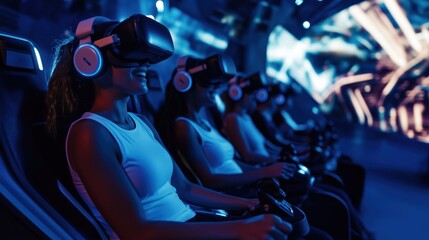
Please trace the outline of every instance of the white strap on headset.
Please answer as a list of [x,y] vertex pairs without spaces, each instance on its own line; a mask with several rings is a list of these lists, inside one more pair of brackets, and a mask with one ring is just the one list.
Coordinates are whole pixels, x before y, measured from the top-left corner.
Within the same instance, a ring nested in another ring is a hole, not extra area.
[[[185,71],[186,69],[186,65],[188,58],[188,56],[183,56],[179,58],[177,62],[177,70],[180,71]],[[199,65],[188,70],[186,71],[190,74],[193,74],[204,70],[207,69],[207,65],[205,64],[201,64],[203,65]]]
[[[95,16],[91,18],[87,19],[80,22],[79,23],[76,30],[76,35],[80,40],[79,44],[87,43],[91,43],[91,34],[93,34],[93,24],[95,20]],[[111,44],[120,41],[116,34],[115,34],[108,36],[95,41],[94,40],[94,45],[95,45],[100,48]]]
[[105,46],[109,45],[113,43],[120,42],[119,36],[118,38],[116,34],[114,34],[109,36],[108,36],[98,40],[94,41],[94,45],[95,45],[100,48],[104,47]]
[[242,88],[243,88],[250,85],[250,81],[248,79],[247,81],[242,82],[238,85]]
[[242,88],[250,84],[250,81],[245,81],[240,83],[238,82],[238,78],[239,77],[235,76],[229,80],[229,84],[231,85],[235,84],[241,88]]
[[207,65],[205,64],[201,65],[200,65],[192,68],[187,71],[191,74],[192,74],[202,71],[206,69],[207,69]]
[[230,85],[238,83],[237,82],[237,76],[232,77],[229,81],[229,83]]
[[186,63],[188,59],[188,56],[183,56],[179,58],[177,62],[177,71],[184,71],[186,67]]
[[93,28],[92,28],[95,17],[93,17],[88,19],[87,19],[80,22],[79,23],[76,29],[76,35],[80,40],[80,44],[86,43],[90,43],[91,41],[91,37],[90,37],[93,32]]

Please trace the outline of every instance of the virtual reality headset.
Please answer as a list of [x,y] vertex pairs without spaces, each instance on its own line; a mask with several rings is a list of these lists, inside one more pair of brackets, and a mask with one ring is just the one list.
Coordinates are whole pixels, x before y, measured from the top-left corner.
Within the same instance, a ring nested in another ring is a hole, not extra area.
[[195,66],[188,66],[187,72],[194,78],[195,78],[197,83],[204,87],[216,85],[221,85],[228,82],[236,73],[236,68],[233,59],[227,55],[216,54],[204,59],[196,62]]
[[182,92],[186,92],[192,87],[194,80],[200,87],[209,88],[210,86],[219,87],[225,83],[236,74],[236,70],[234,62],[229,56],[217,54],[204,59],[198,59],[186,56],[180,57],[177,63],[177,70],[173,78],[173,84],[177,91]]
[[258,72],[245,77],[238,77],[237,80],[237,84],[246,92],[252,92],[262,88],[266,86],[269,82],[267,76],[262,72]]
[[296,88],[298,87],[296,83],[292,83],[288,84],[284,83],[278,83],[273,86],[273,94],[282,94],[286,97],[290,97],[294,95],[298,94],[297,90]]
[[140,14],[135,14],[111,27],[111,29],[108,35],[115,35],[119,38],[119,42],[112,44],[106,53],[108,59],[111,64],[117,67],[130,67],[139,64],[139,65],[147,63],[154,64],[163,61],[172,55],[174,51],[174,45],[169,30],[163,25],[152,19]]
[[297,94],[297,93],[292,85],[281,82],[277,82],[267,87],[267,91],[269,96],[274,98],[275,103],[280,106],[284,104],[285,103],[287,98],[292,97],[292,96]]
[[282,83],[272,83],[274,84],[270,84],[267,88],[267,90],[270,96],[274,96],[276,95],[283,94],[287,91],[288,87],[286,84]]
[[153,64],[164,60],[171,56],[174,50],[172,39],[170,33],[166,27],[152,19],[140,14],[135,14],[120,22],[99,16],[87,19],[79,23],[76,30],[76,36],[79,41],[79,46],[75,49],[74,63],[77,70],[84,76],[94,76],[98,74],[103,66],[103,58],[106,58],[113,66],[120,67],[132,67],[147,64]]

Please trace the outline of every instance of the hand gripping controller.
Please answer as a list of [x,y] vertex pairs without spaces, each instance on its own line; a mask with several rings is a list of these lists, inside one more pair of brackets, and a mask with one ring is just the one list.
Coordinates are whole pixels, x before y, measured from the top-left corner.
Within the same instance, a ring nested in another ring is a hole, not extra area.
[[301,237],[306,235],[309,231],[309,225],[305,214],[302,210],[286,201],[286,194],[280,187],[279,181],[276,179],[266,179],[259,181],[257,186],[258,190],[258,197],[261,203],[252,211],[245,212],[245,216],[252,216],[261,214],[268,213],[276,214],[284,220],[292,224],[293,228],[292,234],[291,232],[289,236],[294,237]]

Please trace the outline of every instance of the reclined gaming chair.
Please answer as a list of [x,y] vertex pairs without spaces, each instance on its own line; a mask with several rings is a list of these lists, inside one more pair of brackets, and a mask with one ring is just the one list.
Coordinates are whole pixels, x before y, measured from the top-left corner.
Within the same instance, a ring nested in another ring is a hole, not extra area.
[[[13,238],[37,239],[41,238],[62,239],[104,239],[105,235],[89,215],[85,215],[85,209],[78,210],[79,203],[72,204],[70,200],[65,197],[66,189],[60,188],[57,181],[56,170],[48,161],[61,161],[49,157],[49,146],[44,146],[47,142],[44,133],[44,100],[47,89],[47,83],[41,60],[37,50],[30,41],[0,33],[0,189],[0,230],[2,237]],[[48,151],[43,152],[41,148]]]

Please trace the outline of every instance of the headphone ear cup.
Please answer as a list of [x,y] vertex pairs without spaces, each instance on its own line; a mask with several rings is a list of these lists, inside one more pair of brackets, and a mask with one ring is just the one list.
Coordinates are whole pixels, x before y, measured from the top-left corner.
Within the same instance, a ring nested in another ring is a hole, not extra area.
[[98,47],[93,44],[86,43],[79,46],[75,51],[73,58],[73,63],[75,68],[78,73],[84,77],[94,77],[99,75],[102,71],[104,63],[103,62],[103,56]]
[[228,95],[233,101],[237,101],[240,100],[243,94],[241,87],[235,84],[234,84],[230,86],[228,90]]
[[186,71],[180,70],[175,75],[173,79],[173,84],[176,90],[183,93],[184,92],[186,92],[191,88],[192,84],[192,77]]
[[267,90],[263,88],[263,89],[258,90],[256,94],[256,98],[258,102],[263,103],[267,101],[268,99],[268,92]]
[[276,96],[275,99],[275,103],[279,106],[283,105],[286,101],[286,99],[284,95],[282,94],[280,94]]

